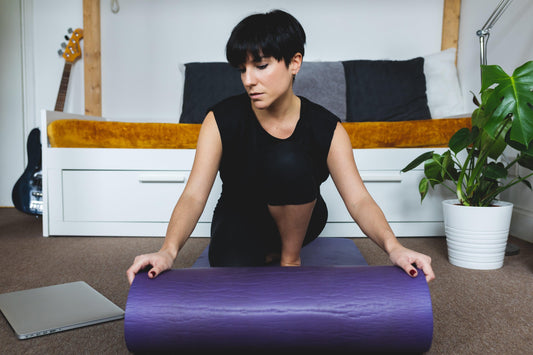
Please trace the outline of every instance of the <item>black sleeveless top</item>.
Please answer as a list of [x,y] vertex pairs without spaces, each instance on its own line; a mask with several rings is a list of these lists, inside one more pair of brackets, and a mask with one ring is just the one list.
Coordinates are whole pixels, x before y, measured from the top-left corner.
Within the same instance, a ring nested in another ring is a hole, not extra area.
[[327,165],[327,158],[334,131],[339,120],[336,116],[324,108],[300,96],[301,104],[300,117],[292,135],[284,140],[272,136],[265,131],[257,119],[252,109],[250,98],[245,94],[230,97],[218,103],[210,109],[214,114],[222,142],[222,156],[219,169],[221,179],[223,184],[221,198],[219,202],[230,203],[248,204],[263,203],[261,184],[261,158],[272,146],[284,141],[289,140],[299,145],[313,162],[315,181],[322,183],[329,177],[329,171]]

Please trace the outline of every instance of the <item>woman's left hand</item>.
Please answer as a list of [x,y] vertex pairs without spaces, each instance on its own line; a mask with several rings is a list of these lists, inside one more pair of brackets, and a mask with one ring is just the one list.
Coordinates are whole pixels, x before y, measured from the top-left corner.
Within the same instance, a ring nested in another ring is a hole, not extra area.
[[401,245],[390,252],[389,257],[392,262],[396,265],[403,269],[408,274],[413,277],[417,276],[418,272],[417,268],[421,269],[424,273],[428,283],[434,279],[435,279],[435,275],[432,269],[431,264],[431,258],[426,255],[406,248]]

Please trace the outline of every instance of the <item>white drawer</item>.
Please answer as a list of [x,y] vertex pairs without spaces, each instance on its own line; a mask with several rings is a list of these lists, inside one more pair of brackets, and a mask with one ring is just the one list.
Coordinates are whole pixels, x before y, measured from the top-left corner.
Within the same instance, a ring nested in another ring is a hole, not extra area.
[[[186,171],[139,171],[117,170],[62,170],[63,195],[63,221],[126,222],[168,222],[174,207],[185,186],[190,172]],[[213,210],[220,193],[220,184],[216,182],[200,221],[201,222],[210,222]]]
[[[443,189],[431,192],[421,204],[420,200],[420,196],[418,192],[418,185],[420,180],[423,175],[423,171],[417,170],[403,174],[398,171],[361,171],[360,173],[368,190],[376,202],[383,211],[386,217],[389,222],[437,222],[443,220],[441,202],[444,198]],[[328,222],[348,222],[353,221],[332,180],[330,178],[321,186],[321,191],[328,207]]]

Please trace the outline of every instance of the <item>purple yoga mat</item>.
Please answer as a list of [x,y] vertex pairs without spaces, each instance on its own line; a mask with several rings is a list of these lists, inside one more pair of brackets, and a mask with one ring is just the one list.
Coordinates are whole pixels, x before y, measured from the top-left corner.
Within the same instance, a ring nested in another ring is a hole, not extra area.
[[392,266],[337,266],[277,267],[211,268],[177,269],[166,272],[154,279],[149,279],[145,273],[137,275],[130,289],[126,307],[124,327],[127,347],[131,352],[174,351],[178,352],[234,350],[247,352],[275,350],[324,352],[341,351],[407,352],[421,353],[429,350],[432,340],[433,322],[431,300],[428,287],[422,272],[416,278],[412,278],[399,268]]

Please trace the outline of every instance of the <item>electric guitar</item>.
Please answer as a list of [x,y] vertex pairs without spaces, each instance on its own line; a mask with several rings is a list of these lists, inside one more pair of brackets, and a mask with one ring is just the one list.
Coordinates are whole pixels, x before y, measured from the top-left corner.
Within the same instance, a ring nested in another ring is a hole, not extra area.
[[[15,208],[25,213],[33,215],[42,215],[43,210],[42,175],[42,166],[41,149],[40,132],[39,128],[34,128],[28,136],[27,145],[28,164],[23,174],[17,181],[12,191],[12,198]],[[81,57],[81,51],[80,42],[83,37],[83,32],[80,28],[73,31],[69,28],[70,37],[64,36],[68,40],[68,44],[62,43],[63,50],[58,51],[59,55],[65,59],[65,63],[55,107],[55,111],[63,111],[65,102],[70,75],[71,67],[76,60]]]
[[23,174],[17,181],[12,191],[12,198],[15,208],[25,213],[35,215],[42,215],[43,208],[42,193],[41,151],[40,135],[40,131],[38,128],[34,128],[30,133],[28,137],[27,144],[28,164]]
[[65,36],[65,38],[69,40],[68,44],[62,44],[63,50],[59,49],[58,54],[61,55],[65,60],[65,62],[59,90],[54,111],[63,111],[68,87],[71,69],[75,61],[81,57],[81,51],[80,42],[83,37],[83,30],[79,28],[75,30],[69,29],[68,32],[71,33],[71,37]]

